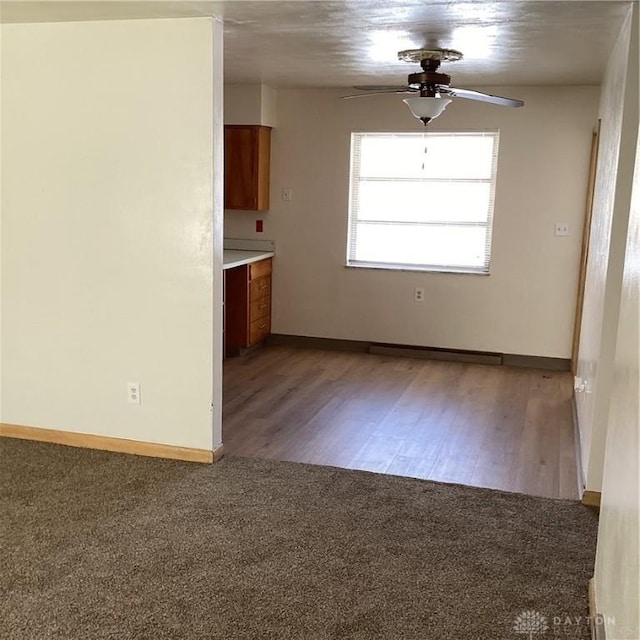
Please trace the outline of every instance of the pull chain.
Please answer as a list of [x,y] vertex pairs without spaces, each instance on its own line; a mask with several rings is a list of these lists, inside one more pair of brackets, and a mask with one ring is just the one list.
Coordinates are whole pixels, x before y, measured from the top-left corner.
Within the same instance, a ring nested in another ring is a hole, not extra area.
[[425,123],[425,132],[423,132],[424,148],[424,155],[422,165],[422,169],[423,173],[425,171],[425,167],[427,156],[427,123]]

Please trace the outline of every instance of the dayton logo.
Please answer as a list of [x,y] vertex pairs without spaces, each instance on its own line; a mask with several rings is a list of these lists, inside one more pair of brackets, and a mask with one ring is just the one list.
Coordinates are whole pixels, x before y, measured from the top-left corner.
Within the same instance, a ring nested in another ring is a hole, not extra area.
[[523,634],[528,634],[529,640],[533,640],[533,634],[544,634],[548,629],[547,618],[539,612],[535,611],[524,611],[516,617],[514,629],[516,633]]

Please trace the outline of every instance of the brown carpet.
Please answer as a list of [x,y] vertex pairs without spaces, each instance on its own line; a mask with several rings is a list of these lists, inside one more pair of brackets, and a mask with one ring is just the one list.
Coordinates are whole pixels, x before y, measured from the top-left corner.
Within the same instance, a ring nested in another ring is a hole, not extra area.
[[232,458],[213,466],[150,459],[0,438],[0,636],[3,640],[78,639],[296,639],[483,640],[587,638],[587,583],[592,573],[597,522],[594,513],[577,503],[311,465]]

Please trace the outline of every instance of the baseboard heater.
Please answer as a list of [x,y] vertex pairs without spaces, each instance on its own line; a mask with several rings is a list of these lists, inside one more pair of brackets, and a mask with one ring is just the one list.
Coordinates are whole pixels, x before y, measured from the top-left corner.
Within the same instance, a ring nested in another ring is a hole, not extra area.
[[397,345],[372,343],[367,351],[372,354],[426,359],[480,364],[497,365],[503,365],[504,361],[503,354],[497,353],[446,349],[442,348]]
[[273,345],[285,345],[304,348],[336,350],[402,357],[407,357],[455,362],[541,369],[560,371],[570,371],[570,363],[569,359],[540,356],[534,356],[434,347],[372,342],[366,341],[282,334],[272,334],[267,338],[267,343]]

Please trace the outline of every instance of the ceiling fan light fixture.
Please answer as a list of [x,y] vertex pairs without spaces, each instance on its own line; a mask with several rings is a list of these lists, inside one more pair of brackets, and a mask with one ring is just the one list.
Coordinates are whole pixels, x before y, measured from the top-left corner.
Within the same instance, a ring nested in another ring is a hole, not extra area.
[[411,97],[402,100],[409,108],[412,114],[423,122],[426,126],[430,121],[439,116],[452,101],[452,99],[440,97]]

